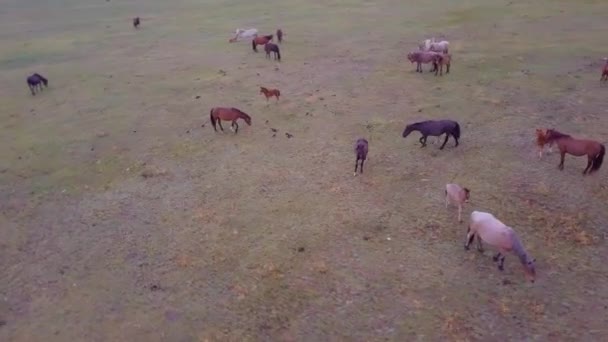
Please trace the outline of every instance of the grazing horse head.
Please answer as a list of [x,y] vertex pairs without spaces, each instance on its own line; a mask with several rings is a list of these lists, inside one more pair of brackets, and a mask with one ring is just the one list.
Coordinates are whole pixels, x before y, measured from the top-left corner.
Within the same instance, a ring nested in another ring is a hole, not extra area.
[[416,62],[415,61],[415,58],[413,53],[408,53],[407,56],[408,60],[412,63]]
[[416,130],[416,124],[411,124],[407,125],[402,134],[403,138],[406,138],[412,131]]
[[526,276],[531,282],[534,282],[536,277],[535,266],[536,259],[532,258],[527,254],[526,254],[524,259],[519,258],[521,262]]

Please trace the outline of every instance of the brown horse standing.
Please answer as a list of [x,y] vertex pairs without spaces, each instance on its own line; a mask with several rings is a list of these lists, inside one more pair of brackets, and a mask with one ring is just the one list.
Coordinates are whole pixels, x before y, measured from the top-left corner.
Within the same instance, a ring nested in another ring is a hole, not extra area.
[[273,39],[273,35],[268,35],[266,36],[262,36],[256,37],[252,39],[252,48],[254,52],[258,52],[257,49],[257,45],[264,45],[268,43]]
[[250,127],[251,123],[251,117],[247,114],[236,108],[215,107],[210,110],[210,119],[215,131],[217,132],[216,125],[216,121],[219,125],[221,130],[224,131],[222,126],[221,121],[232,121],[231,126],[231,130],[233,130],[235,134],[238,132],[238,128],[237,119],[243,119]]
[[277,89],[269,89],[264,87],[260,87],[260,93],[264,94],[267,100],[267,101],[273,96],[275,96],[278,102],[280,95],[280,91]]
[[604,58],[604,59],[606,62],[603,68],[602,72],[602,76],[600,80],[600,82],[604,83],[608,81],[608,58]]
[[270,42],[269,42],[265,44],[264,47],[266,53],[266,57],[269,58],[270,58],[270,53],[273,52],[274,54],[274,59],[280,61],[281,59],[280,51],[278,45]]
[[133,20],[133,24],[134,28],[138,29],[137,28],[139,27],[140,23],[140,19],[139,17],[135,17]]
[[587,155],[588,159],[587,167],[583,170],[583,175],[590,174],[600,169],[605,153],[605,146],[598,142],[597,141],[577,139],[569,135],[557,131],[553,129],[548,129],[546,133],[547,142],[550,143],[555,142],[560,151],[561,158],[558,167],[562,171],[564,167],[564,161],[566,153],[576,156],[580,156]]
[[276,32],[276,34],[279,44],[282,43],[283,33],[281,29],[278,29]]

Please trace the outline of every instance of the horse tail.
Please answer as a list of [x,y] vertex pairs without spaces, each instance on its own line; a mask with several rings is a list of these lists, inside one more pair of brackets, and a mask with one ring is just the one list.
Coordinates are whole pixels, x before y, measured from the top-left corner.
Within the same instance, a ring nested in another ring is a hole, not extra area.
[[256,38],[252,39],[252,48],[255,52],[256,50],[256,44],[255,39]]
[[457,138],[455,139],[460,139],[460,127],[458,123],[456,121],[455,125],[454,136]]
[[210,120],[214,128],[215,130],[216,128],[216,120],[214,116],[214,112],[215,108],[212,108],[210,111]]
[[603,162],[603,160],[605,153],[605,147],[604,145],[600,145],[600,152],[594,157],[593,162],[591,168],[591,172],[599,170]]

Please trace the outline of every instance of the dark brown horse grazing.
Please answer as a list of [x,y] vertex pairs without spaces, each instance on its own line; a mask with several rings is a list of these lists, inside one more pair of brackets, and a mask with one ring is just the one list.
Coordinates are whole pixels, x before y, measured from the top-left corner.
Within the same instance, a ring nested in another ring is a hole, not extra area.
[[270,53],[273,52],[274,54],[274,59],[280,61],[281,59],[281,57],[279,47],[277,44],[274,44],[270,42],[268,43],[266,43],[264,47],[266,53],[266,57],[269,58],[270,58]]
[[583,175],[590,174],[600,169],[605,153],[605,146],[597,141],[577,139],[571,136],[549,128],[546,133],[546,139],[548,143],[555,142],[560,152],[561,159],[558,168],[563,171],[564,165],[564,161],[566,153],[576,156],[580,156],[587,155],[588,159],[587,165],[583,172]]
[[267,100],[267,101],[273,96],[275,96],[278,102],[280,95],[280,91],[277,89],[269,89],[264,87],[260,87],[260,93],[264,94]]
[[600,81],[602,83],[604,83],[608,81],[608,58],[604,58],[604,59],[606,62],[604,66],[602,71],[602,75]]
[[135,17],[133,20],[133,24],[134,28],[138,29],[137,28],[139,27],[140,23],[140,19],[139,17]]
[[34,73],[34,74],[28,77],[26,81],[31,92],[35,97],[36,93],[37,88],[41,91],[43,90],[43,84],[45,86],[44,87],[48,87],[48,80],[39,74],[38,73]]
[[412,131],[419,131],[422,135],[419,140],[421,147],[425,147],[427,138],[429,136],[440,136],[445,134],[445,140],[439,149],[443,149],[447,142],[450,135],[455,139],[455,147],[459,146],[460,132],[460,126],[456,121],[450,120],[428,120],[407,125],[402,135],[405,139]]
[[273,35],[268,35],[264,36],[259,36],[252,39],[252,48],[254,52],[258,52],[257,49],[257,45],[264,45],[268,43],[273,39]]
[[435,71],[435,75],[437,75],[439,71],[438,65],[441,63],[441,54],[436,52],[428,51],[416,51],[410,52],[407,56],[408,60],[412,63],[416,62],[417,66],[416,71],[422,73],[422,64],[426,64],[431,63],[433,64],[433,68],[430,72]]
[[231,126],[231,130],[233,130],[235,134],[238,132],[238,127],[237,121],[239,118],[244,120],[250,127],[251,123],[251,117],[247,114],[236,108],[215,107],[210,110],[210,119],[214,129],[217,133],[216,125],[216,121],[219,125],[221,130],[224,131],[222,126],[221,121],[232,121]]
[[361,161],[360,166],[360,171],[361,175],[363,172],[363,168],[364,162],[366,159],[368,152],[368,142],[366,139],[360,138],[356,141],[355,150],[356,158],[356,162],[354,176],[358,175],[357,174],[357,169],[359,165],[359,160]]
[[279,44],[282,43],[283,33],[281,29],[278,29],[276,32],[276,34]]

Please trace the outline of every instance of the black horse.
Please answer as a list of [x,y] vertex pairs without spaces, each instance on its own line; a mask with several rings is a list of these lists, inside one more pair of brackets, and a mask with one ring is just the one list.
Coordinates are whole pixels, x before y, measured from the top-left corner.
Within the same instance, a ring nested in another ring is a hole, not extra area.
[[357,173],[357,169],[359,165],[359,160],[361,160],[360,167],[360,172],[363,173],[363,168],[364,162],[366,159],[368,152],[368,142],[366,139],[360,138],[356,141],[355,150],[356,158],[356,162],[354,174],[356,177]]
[[139,17],[135,17],[133,20],[133,24],[134,28],[138,29],[137,28],[139,27],[140,23],[140,19]]
[[264,48],[266,53],[266,57],[269,58],[270,58],[270,53],[273,52],[274,52],[274,59],[280,61],[281,59],[280,51],[278,45],[269,42],[265,44]]
[[419,140],[422,148],[426,146],[426,141],[428,136],[440,136],[446,133],[445,140],[439,149],[443,149],[447,142],[450,135],[453,137],[456,143],[455,146],[459,145],[458,139],[460,138],[460,126],[456,121],[448,120],[428,120],[407,125],[402,135],[405,139],[412,131],[419,131],[422,135]]
[[38,88],[41,92],[43,90],[43,85],[45,86],[44,87],[48,87],[48,80],[39,74],[38,73],[34,73],[34,74],[28,77],[27,79],[27,83],[32,95],[36,95],[36,91]]

